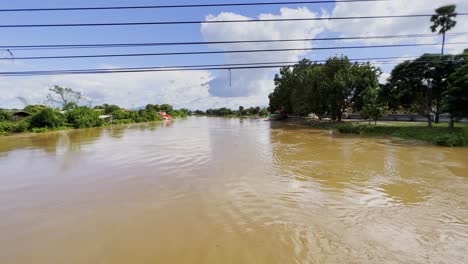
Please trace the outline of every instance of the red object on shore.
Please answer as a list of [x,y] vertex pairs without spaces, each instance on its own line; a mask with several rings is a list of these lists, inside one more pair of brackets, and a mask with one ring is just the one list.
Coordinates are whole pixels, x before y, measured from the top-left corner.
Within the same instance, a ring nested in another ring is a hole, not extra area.
[[170,115],[165,112],[159,112],[158,114],[165,120],[171,120],[173,119],[171,115]]

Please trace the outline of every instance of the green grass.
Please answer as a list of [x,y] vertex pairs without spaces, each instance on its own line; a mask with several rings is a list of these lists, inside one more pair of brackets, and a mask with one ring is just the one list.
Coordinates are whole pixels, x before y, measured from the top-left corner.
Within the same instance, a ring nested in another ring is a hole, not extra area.
[[465,124],[459,124],[453,129],[447,128],[447,124],[434,124],[433,128],[426,127],[424,123],[411,123],[389,122],[380,122],[376,125],[368,125],[352,123],[344,123],[335,125],[335,129],[341,133],[348,134],[378,135],[382,135],[402,138],[419,140],[442,146],[468,146],[468,126]]

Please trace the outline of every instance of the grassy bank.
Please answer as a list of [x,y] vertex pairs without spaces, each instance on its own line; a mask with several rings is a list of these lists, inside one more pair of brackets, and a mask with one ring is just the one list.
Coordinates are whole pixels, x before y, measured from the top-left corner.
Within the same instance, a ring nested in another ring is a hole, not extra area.
[[341,133],[348,134],[377,135],[382,135],[408,139],[412,139],[419,140],[442,146],[468,146],[468,127],[464,124],[454,128],[455,129],[449,129],[446,124],[438,124],[432,128],[425,127],[423,123],[414,123],[382,122],[376,125],[367,125],[349,122],[347,123],[337,124],[333,127]]
[[464,123],[457,123],[454,129],[449,129],[447,123],[433,124],[434,128],[427,128],[427,124],[423,122],[379,122],[375,125],[368,125],[368,121],[349,121],[341,122],[319,121],[315,119],[297,117],[287,118],[285,122],[306,125],[313,128],[334,130],[344,134],[355,134],[371,136],[385,136],[396,137],[406,139],[418,140],[442,146],[461,147],[463,146],[468,147],[468,124]]

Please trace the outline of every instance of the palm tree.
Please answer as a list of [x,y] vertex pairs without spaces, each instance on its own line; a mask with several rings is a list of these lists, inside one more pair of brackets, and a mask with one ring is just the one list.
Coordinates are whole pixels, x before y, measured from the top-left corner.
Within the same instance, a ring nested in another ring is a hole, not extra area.
[[456,9],[456,5],[447,5],[445,6],[440,7],[434,11],[437,13],[433,15],[432,14],[431,21],[434,24],[430,27],[433,33],[434,32],[438,31],[438,34],[442,34],[443,36],[442,47],[441,55],[444,55],[444,49],[446,36],[446,32],[450,30],[455,27],[456,23],[456,21],[452,19],[456,17],[457,16]]

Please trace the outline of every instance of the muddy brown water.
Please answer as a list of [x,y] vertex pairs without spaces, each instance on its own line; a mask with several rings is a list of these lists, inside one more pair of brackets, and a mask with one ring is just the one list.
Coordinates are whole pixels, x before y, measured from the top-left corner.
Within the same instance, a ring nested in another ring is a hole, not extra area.
[[468,148],[446,148],[388,138],[371,138],[339,135],[323,130],[315,130],[285,123],[272,123],[261,120],[210,118],[199,117],[167,123],[132,125],[109,128],[74,130],[45,134],[0,137],[0,264],[45,263],[309,263],[468,263]]

